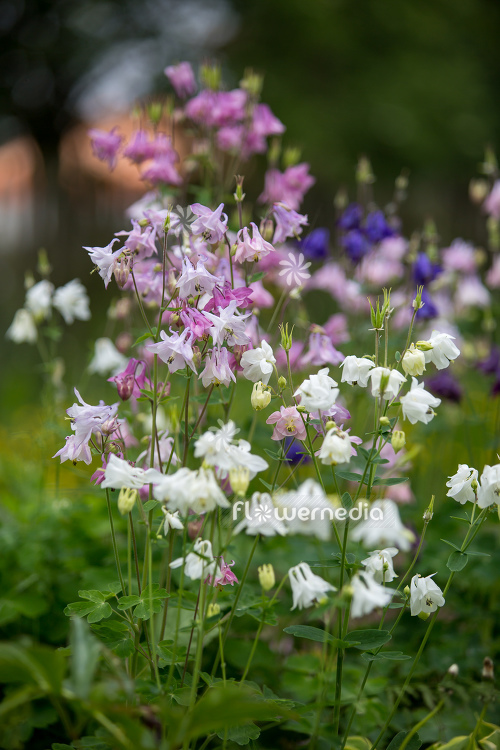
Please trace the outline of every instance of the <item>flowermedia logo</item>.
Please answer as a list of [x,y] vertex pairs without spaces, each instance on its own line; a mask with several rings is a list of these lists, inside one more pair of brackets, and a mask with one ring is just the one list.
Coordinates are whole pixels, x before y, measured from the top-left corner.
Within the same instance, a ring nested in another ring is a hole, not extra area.
[[311,266],[310,262],[304,263],[305,258],[302,252],[297,258],[291,251],[288,255],[288,260],[282,260],[278,263],[282,269],[279,273],[280,276],[284,276],[284,280],[289,287],[294,288],[301,286],[312,276],[307,269]]
[[264,524],[272,519],[281,522],[299,520],[304,522],[317,520],[340,521],[344,521],[348,518],[352,521],[369,520],[379,523],[384,521],[384,514],[381,508],[370,508],[359,505],[348,510],[342,507],[312,508],[304,506],[300,507],[271,507],[267,505],[258,505],[251,514],[251,503],[247,501],[237,501],[233,506],[232,514],[234,522],[238,520],[242,510],[246,520]]

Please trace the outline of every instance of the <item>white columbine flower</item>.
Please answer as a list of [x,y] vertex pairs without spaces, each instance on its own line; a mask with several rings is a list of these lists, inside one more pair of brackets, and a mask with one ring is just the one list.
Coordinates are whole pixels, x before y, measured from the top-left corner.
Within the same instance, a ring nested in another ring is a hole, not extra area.
[[426,424],[430,422],[435,415],[433,408],[440,405],[441,400],[424,389],[424,383],[418,383],[417,378],[412,378],[412,385],[410,391],[399,399],[402,407],[403,417],[407,419],[412,425],[419,421]]
[[243,519],[235,528],[234,533],[236,534],[243,530],[249,535],[254,536],[258,534],[265,536],[274,536],[277,534],[283,536],[287,534],[287,529],[282,521],[278,517],[275,506],[269,493],[263,493],[255,492],[252,496],[250,504],[245,503],[245,514]]
[[164,515],[164,535],[167,536],[169,529],[175,529],[182,530],[184,527],[179,517],[179,511],[175,511],[174,513],[169,512],[166,507],[162,506],[162,511]]
[[98,374],[103,376],[109,374],[113,375],[124,370],[128,363],[128,359],[120,353],[113,343],[109,338],[98,338],[95,343],[94,355],[88,367],[89,372]]
[[415,538],[413,532],[405,527],[401,520],[397,504],[389,499],[375,500],[370,507],[369,517],[360,521],[352,531],[351,535],[352,541],[361,542],[367,549],[391,547],[396,547],[402,551],[408,551]]
[[75,319],[82,320],[86,320],[90,319],[89,299],[85,288],[79,279],[74,279],[65,285],[56,289],[53,299],[53,305],[61,314],[67,324],[72,324]]
[[351,440],[349,434],[341,430],[336,426],[327,432],[322,445],[318,453],[318,456],[323,464],[330,465],[335,465],[350,462],[352,453]]
[[478,506],[481,508],[485,508],[490,506],[495,503],[499,503],[500,495],[500,464],[492,466],[486,465],[480,478],[480,485],[478,489]]
[[386,583],[391,582],[394,578],[398,577],[394,570],[392,558],[398,554],[399,550],[397,548],[392,547],[381,550],[376,550],[369,553],[369,557],[361,561],[366,568],[366,573],[370,574],[377,583]]
[[397,371],[382,367],[376,367],[370,371],[368,376],[371,382],[372,394],[375,398],[381,396],[386,400],[390,400],[396,398],[403,383],[407,378]]
[[195,443],[195,457],[203,459],[204,464],[217,467],[219,475],[225,475],[233,469],[244,467],[249,470],[250,479],[254,478],[257,473],[268,468],[268,463],[262,458],[251,453],[251,445],[246,440],[240,439],[236,442],[235,437],[239,430],[231,419],[226,425],[219,419],[220,428],[217,430],[211,429],[201,435]]
[[322,541],[327,541],[331,538],[333,514],[334,510],[321,486],[314,479],[308,478],[297,489],[279,494],[274,498],[281,515],[285,520],[289,533],[315,536]]
[[328,368],[322,368],[316,375],[312,375],[304,381],[294,394],[295,397],[300,396],[300,403],[308,412],[319,411],[325,411],[332,407],[339,395],[339,391],[337,382],[328,376]]
[[276,362],[271,346],[265,340],[261,340],[261,346],[254,349],[250,349],[243,353],[240,362],[245,377],[253,382],[261,381],[267,386]]
[[463,505],[468,501],[475,502],[475,494],[472,488],[472,482],[478,482],[478,471],[464,464],[459,464],[457,473],[449,478],[446,486],[450,488],[447,493],[447,496],[452,498]]
[[153,468],[146,471],[146,480],[154,485],[154,499],[167,503],[170,510],[179,510],[184,517],[191,509],[195,514],[200,514],[214,510],[218,506],[225,508],[229,507],[229,502],[219,486],[211,469],[201,468],[196,471],[183,467],[173,474],[165,475]]
[[413,343],[412,343],[405,353],[402,359],[402,367],[406,375],[414,376],[418,376],[422,375],[425,369],[425,356],[424,352],[417,349]]
[[352,589],[352,598],[350,612],[350,617],[357,618],[368,614],[378,607],[385,607],[390,601],[394,592],[386,587],[376,582],[373,576],[366,571],[356,574],[351,580],[350,585]]
[[111,454],[104,473],[104,479],[100,486],[103,488],[110,488],[119,489],[123,488],[138,489],[142,488],[146,482],[145,471],[140,468],[133,467],[126,461],[113,454]]
[[46,280],[42,280],[28,289],[26,296],[25,306],[36,320],[42,320],[48,317],[50,312],[52,296],[54,285],[50,282]]
[[213,556],[211,541],[198,538],[194,544],[193,551],[187,554],[185,558],[180,557],[170,563],[170,567],[174,569],[180,567],[184,564],[184,571],[187,576],[193,580],[205,579],[209,575],[213,575],[216,567],[216,562]]
[[12,323],[6,333],[6,337],[17,343],[35,343],[37,339],[37,329],[32,316],[28,310],[21,308],[16,312]]
[[439,587],[432,579],[433,574],[424,578],[417,574],[412,579],[410,589],[410,599],[411,615],[414,616],[423,613],[430,613],[434,612],[445,603],[443,593]]
[[450,362],[454,360],[459,356],[460,352],[457,346],[453,343],[454,337],[448,334],[433,330],[430,339],[424,343],[433,348],[424,352],[426,363],[431,362],[440,370],[448,367]]
[[340,366],[342,369],[342,375],[341,382],[346,382],[352,385],[355,383],[363,387],[367,387],[370,371],[374,366],[374,362],[364,357],[361,358],[351,355],[346,357]]
[[325,598],[328,591],[336,591],[335,587],[320,577],[312,573],[310,566],[307,563],[303,562],[298,565],[290,569],[288,573],[292,589],[293,603],[292,610],[296,608],[302,609],[308,607],[317,602],[321,602]]

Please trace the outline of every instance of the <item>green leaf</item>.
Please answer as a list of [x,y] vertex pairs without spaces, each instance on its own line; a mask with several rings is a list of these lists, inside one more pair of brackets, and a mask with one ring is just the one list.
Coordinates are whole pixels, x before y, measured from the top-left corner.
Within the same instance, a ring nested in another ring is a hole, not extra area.
[[376,649],[388,642],[392,638],[388,630],[368,629],[366,630],[359,630],[348,633],[345,639],[350,645],[355,647],[362,651],[366,651]]
[[154,510],[155,508],[160,506],[159,502],[153,499],[148,501],[143,505],[143,509],[145,512],[149,512],[150,510]]
[[135,607],[133,614],[137,619],[146,620],[150,618],[152,613],[157,613],[161,611],[163,600],[170,596],[165,589],[160,589],[159,584],[153,584],[152,587],[148,586],[144,588],[140,596],[127,596],[120,598],[118,605],[118,609],[125,610]]
[[26,683],[30,685],[35,685],[46,694],[61,694],[62,684],[66,666],[66,657],[56,650],[47,646],[38,645],[26,646],[17,643],[0,643],[0,683]]
[[[408,732],[402,731],[397,734],[393,739],[390,744],[387,748],[387,750],[399,750],[400,747],[403,741],[407,736]],[[407,745],[405,750],[418,750],[423,745],[417,732],[411,739]]]
[[345,492],[342,496],[341,500],[343,508],[347,510],[348,512],[353,506],[353,501],[349,493]]
[[475,556],[490,557],[491,555],[487,553],[475,551],[467,550],[467,553],[465,553],[469,556]]
[[382,486],[380,485],[388,486],[392,486],[400,484],[405,482],[410,479],[407,477],[400,477],[398,478],[376,478],[373,483],[374,487],[375,485]]
[[72,687],[74,692],[77,697],[83,700],[87,699],[90,691],[94,674],[96,669],[101,647],[98,640],[93,636],[88,627],[81,619],[73,619],[72,623],[70,640],[71,650],[71,673]]
[[115,653],[122,658],[131,655],[134,651],[134,644],[131,638],[131,631],[127,623],[120,621],[113,620],[101,625],[94,625],[92,629],[100,639]]
[[154,338],[156,334],[156,329],[152,328],[153,333],[148,332],[142,335],[134,342],[133,347],[137,346],[144,341],[150,338]]
[[450,554],[447,562],[447,566],[450,571],[457,572],[462,570],[466,565],[468,561],[468,557],[466,553],[455,550]]
[[441,539],[441,541],[442,541],[456,550],[460,552],[461,551],[459,547],[455,544],[454,543],[444,539]]
[[[362,475],[348,471],[336,471],[336,476],[339,478],[360,483],[361,479],[362,479]],[[367,480],[365,478],[364,483],[366,484]]]
[[298,637],[319,642],[327,642],[332,644],[336,647],[344,648],[357,645],[353,642],[341,641],[325,631],[315,627],[304,625],[293,625],[284,629],[284,632]]
[[400,661],[407,660],[412,658],[411,656],[407,655],[400,651],[382,651],[377,654],[364,653],[361,655],[364,660],[369,662],[387,659],[387,660]]
[[261,279],[266,275],[266,272],[262,271],[254,274],[248,279],[249,283],[252,283]]
[[250,723],[240,726],[236,726],[230,727],[217,733],[217,736],[222,740],[227,740],[235,743],[241,746],[247,745],[252,740],[257,739],[260,735],[260,730],[254,723]]
[[[87,616],[88,622],[91,623],[95,623],[110,616],[113,612],[111,607],[106,601],[96,601],[91,599],[89,602],[78,602],[69,604],[63,612],[68,616],[82,617]],[[95,594],[96,592],[78,592],[87,594],[90,593]],[[96,593],[102,596],[101,592]]]
[[259,480],[264,487],[271,492],[273,491],[273,489],[272,485],[271,485],[262,479],[260,478]]

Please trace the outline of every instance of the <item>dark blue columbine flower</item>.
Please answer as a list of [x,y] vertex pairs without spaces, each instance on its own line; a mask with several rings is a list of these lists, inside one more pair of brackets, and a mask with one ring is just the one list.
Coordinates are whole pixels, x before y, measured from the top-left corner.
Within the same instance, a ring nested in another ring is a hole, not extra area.
[[387,222],[384,214],[381,210],[377,210],[368,214],[365,223],[365,231],[368,238],[372,243],[377,243],[386,238],[394,235],[394,231]]
[[342,239],[342,244],[345,249],[347,254],[353,263],[357,263],[368,253],[371,248],[371,246],[364,234],[364,233],[359,230],[353,229],[346,234]]
[[359,228],[363,215],[362,207],[356,203],[351,203],[344,211],[337,223],[338,227],[343,230],[346,231]]
[[313,230],[304,239],[297,243],[299,248],[304,254],[307,259],[312,260],[321,260],[327,258],[329,251],[330,231],[326,228],[321,227]]
[[485,374],[500,374],[500,348],[494,345],[493,345],[490,352],[489,356],[484,360],[478,363],[478,368]]
[[285,448],[286,460],[292,464],[296,464],[302,460],[304,464],[310,461],[310,457],[307,455],[302,455],[305,453],[305,449],[301,442],[298,441],[293,438],[286,438],[285,443]]
[[449,373],[448,369],[446,369],[433,376],[425,379],[425,387],[434,395],[453,402],[458,403],[460,402],[463,394],[462,388],[456,379]]
[[442,269],[438,264],[434,264],[425,253],[421,252],[417,254],[417,258],[413,265],[412,272],[414,280],[417,285],[425,285],[431,282],[438,276]]
[[422,296],[421,298],[424,306],[419,309],[416,314],[416,318],[419,320],[433,319],[432,318],[438,317],[438,310],[429,293],[425,288],[422,292]]

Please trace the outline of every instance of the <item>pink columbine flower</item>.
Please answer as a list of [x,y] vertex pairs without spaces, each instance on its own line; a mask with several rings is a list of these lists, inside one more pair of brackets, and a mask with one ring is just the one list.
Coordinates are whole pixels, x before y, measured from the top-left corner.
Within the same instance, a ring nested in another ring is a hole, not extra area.
[[177,95],[181,98],[186,98],[193,95],[196,90],[196,81],[190,62],[182,62],[178,64],[166,67],[164,73],[172,85]]
[[273,246],[262,237],[255,223],[251,221],[252,234],[251,238],[248,228],[244,227],[238,234],[236,247],[235,260],[240,263],[247,261],[258,261],[263,257],[274,251]]
[[66,413],[72,419],[72,428],[76,434],[67,437],[65,446],[56,453],[54,457],[59,456],[62,464],[65,460],[82,461],[88,464],[92,463],[89,442],[92,434],[101,435],[105,430],[107,435],[112,431],[118,408],[118,403],[108,406],[102,401],[96,406],[86,404],[75,387],[74,391],[80,404],[76,403],[68,409]]
[[163,329],[160,333],[162,341],[156,344],[147,344],[145,348],[149,351],[158,354],[161,360],[167,364],[170,372],[173,373],[188,365],[193,372],[197,372],[193,360],[194,353],[191,345],[192,339],[192,335],[186,328],[181,334],[171,331],[172,335],[168,336]]
[[267,104],[261,103],[255,106],[253,112],[252,125],[251,130],[259,136],[267,137],[271,135],[281,135],[286,129],[284,125],[272,112],[270,108]]
[[119,256],[122,252],[121,247],[113,252],[113,247],[114,243],[120,241],[115,237],[106,247],[88,247],[84,246],[84,248],[89,254],[91,261],[96,265],[99,270],[99,274],[104,281],[106,289],[110,281]]
[[182,185],[182,179],[174,166],[170,157],[162,155],[156,158],[151,163],[147,169],[142,172],[141,179],[151,182],[154,185],[164,184],[173,185]]
[[183,324],[193,335],[193,339],[202,339],[213,324],[204,316],[202,311],[197,310],[196,308],[187,307],[180,312],[180,317]]
[[218,386],[222,384],[227,387],[231,380],[237,382],[229,364],[228,357],[228,350],[224,347],[215,347],[205,359],[205,367],[203,371],[199,376],[202,380],[203,385],[205,388],[211,385]]
[[141,129],[134,132],[128,144],[123,152],[123,156],[129,159],[134,163],[138,164],[150,159],[154,156],[155,153],[153,145],[146,131]]
[[227,223],[228,219],[227,215],[223,212],[224,205],[222,202],[214,212],[209,208],[198,203],[190,205],[191,211],[198,217],[191,226],[191,230],[194,235],[203,235],[204,239],[210,244],[216,244],[222,240],[227,230]]
[[276,169],[271,169],[266,172],[264,190],[258,200],[263,203],[274,203],[281,202],[286,204],[292,209],[297,210],[302,202],[305,194],[316,181],[309,173],[309,164],[303,163],[297,165],[289,167],[283,173]]
[[191,296],[196,297],[207,292],[210,293],[216,284],[220,282],[219,278],[211,274],[205,267],[205,259],[199,259],[195,267],[189,259],[184,258],[182,264],[182,272],[176,283],[176,287],[179,291],[179,298],[186,299]]
[[285,438],[294,437],[299,440],[304,441],[306,438],[306,429],[300,415],[295,406],[287,407],[281,406],[280,411],[277,411],[270,415],[266,421],[267,424],[275,424],[272,436],[272,440],[281,440]]
[[302,358],[301,362],[302,366],[309,364],[316,366],[328,364],[335,366],[339,365],[344,359],[344,355],[334,347],[329,336],[327,336],[322,330],[319,332],[312,332],[309,338],[309,351]]
[[125,370],[109,378],[107,382],[114,382],[117,387],[118,394],[121,400],[126,401],[132,397],[137,398],[141,396],[140,389],[144,389],[146,386],[150,387],[151,383],[146,377],[146,361],[132,358],[129,361]]
[[117,161],[117,155],[124,137],[116,133],[117,129],[116,127],[109,132],[98,129],[93,129],[89,130],[88,135],[90,136],[92,149],[94,154],[98,159],[107,163],[111,171],[115,168]]
[[212,322],[212,326],[210,330],[214,343],[221,346],[225,341],[229,346],[240,345],[245,345],[249,343],[249,339],[245,331],[247,318],[252,314],[250,312],[243,315],[237,315],[236,310],[238,305],[238,301],[233,299],[226,308],[218,308],[218,315],[205,311],[205,316]]
[[128,231],[124,230],[116,233],[116,236],[124,236],[127,238],[124,243],[125,247],[142,258],[147,258],[157,253],[155,241],[156,237],[156,231],[154,226],[149,226],[143,229],[137,221],[132,220],[132,230]]
[[492,189],[490,193],[484,202],[483,206],[486,213],[490,215],[496,219],[500,219],[500,180],[497,180],[494,184]]
[[297,212],[284,204],[276,203],[273,207],[273,212],[276,222],[276,227],[273,239],[273,244],[282,243],[288,238],[297,237],[302,233],[302,227],[308,225],[308,217]]
[[254,286],[252,283],[252,288],[243,286],[232,288],[230,283],[226,281],[221,289],[217,285],[212,291],[212,299],[205,305],[204,310],[208,312],[212,312],[218,308],[226,308],[233,300],[237,300],[237,307],[243,309],[255,302],[254,295]]
[[220,560],[220,576],[209,574],[204,582],[214,587],[228,585],[234,586],[234,583],[239,583],[238,579],[231,569],[235,564],[234,560],[230,563],[226,563],[221,555]]

